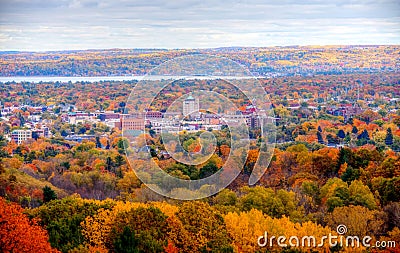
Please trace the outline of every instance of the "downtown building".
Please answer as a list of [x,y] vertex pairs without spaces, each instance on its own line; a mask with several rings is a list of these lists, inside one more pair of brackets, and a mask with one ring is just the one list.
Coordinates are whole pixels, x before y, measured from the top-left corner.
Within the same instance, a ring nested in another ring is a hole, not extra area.
[[32,139],[32,130],[16,129],[18,130],[13,130],[11,133],[11,139],[16,143],[19,145],[31,139]]

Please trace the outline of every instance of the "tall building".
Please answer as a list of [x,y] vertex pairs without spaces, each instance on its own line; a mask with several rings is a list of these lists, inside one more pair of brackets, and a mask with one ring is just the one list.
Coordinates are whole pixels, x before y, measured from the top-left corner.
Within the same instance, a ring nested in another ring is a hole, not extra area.
[[192,113],[200,111],[199,110],[199,103],[198,99],[196,99],[190,95],[183,101],[183,115],[186,116]]
[[19,129],[17,130],[13,130],[11,134],[11,139],[13,140],[19,145],[24,142],[32,138],[32,131],[30,130],[25,130]]

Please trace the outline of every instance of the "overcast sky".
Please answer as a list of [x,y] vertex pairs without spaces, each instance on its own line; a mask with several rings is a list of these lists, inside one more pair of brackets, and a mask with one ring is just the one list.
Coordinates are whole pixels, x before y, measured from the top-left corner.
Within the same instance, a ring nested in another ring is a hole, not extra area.
[[172,0],[161,1],[157,0],[134,1],[122,0],[107,1],[95,0],[26,0],[10,1],[0,0],[0,50],[53,50],[119,48],[204,48],[234,46],[316,45],[371,44],[400,44],[400,0],[356,0],[352,1],[338,0],[254,0],[250,1]]

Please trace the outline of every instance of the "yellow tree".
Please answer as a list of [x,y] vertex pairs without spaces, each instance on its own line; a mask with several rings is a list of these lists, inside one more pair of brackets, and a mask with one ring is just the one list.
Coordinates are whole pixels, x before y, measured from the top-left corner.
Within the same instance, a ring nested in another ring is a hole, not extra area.
[[373,236],[378,234],[382,228],[384,223],[384,216],[381,212],[373,210],[369,210],[368,208],[360,206],[346,206],[344,207],[339,207],[335,208],[333,212],[327,217],[328,224],[332,229],[336,229],[338,225],[342,224],[346,226],[348,230],[348,234],[354,236],[358,236],[361,238],[365,236]]
[[[264,214],[258,210],[253,209],[248,212],[234,213],[231,212],[224,216],[225,221],[228,233],[233,239],[233,243],[234,247],[237,252],[254,252],[262,250],[264,248],[270,250],[279,251],[283,249],[277,242],[277,238],[280,236],[284,236],[287,240],[282,243],[295,247],[301,247],[301,250],[316,250],[322,252],[328,250],[329,246],[328,244],[318,248],[314,247],[313,241],[309,246],[308,242],[303,245],[302,242],[302,238],[306,236],[314,236],[316,247],[321,242],[321,238],[328,235],[333,232],[327,227],[323,227],[313,222],[306,222],[302,224],[292,222],[288,217],[276,218],[272,218]],[[299,240],[288,240],[293,236],[297,237]],[[259,243],[266,243],[260,247]]]

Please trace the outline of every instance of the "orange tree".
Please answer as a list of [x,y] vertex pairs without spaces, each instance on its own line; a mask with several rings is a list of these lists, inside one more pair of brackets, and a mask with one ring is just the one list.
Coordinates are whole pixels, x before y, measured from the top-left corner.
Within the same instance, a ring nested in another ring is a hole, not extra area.
[[49,245],[47,231],[43,229],[37,224],[37,220],[34,219],[30,220],[23,212],[23,208],[14,203],[8,203],[4,198],[0,197],[0,251],[5,253],[10,252],[58,252]]

